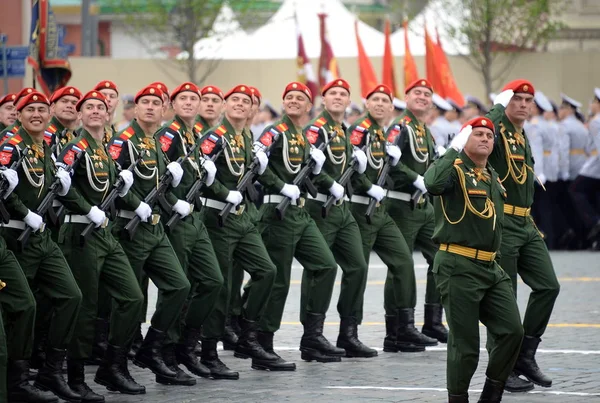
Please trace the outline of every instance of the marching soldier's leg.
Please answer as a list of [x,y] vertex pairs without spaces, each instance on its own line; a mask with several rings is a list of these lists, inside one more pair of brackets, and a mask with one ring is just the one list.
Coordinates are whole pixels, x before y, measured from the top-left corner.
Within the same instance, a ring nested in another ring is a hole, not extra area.
[[112,302],[110,295],[106,289],[105,285],[101,282],[99,285],[98,298],[98,306],[97,315],[95,319],[94,336],[92,354],[86,363],[92,365],[99,365],[101,362],[106,352],[108,340],[109,326]]
[[223,337],[221,339],[224,350],[234,350],[237,344],[239,336],[241,331],[239,322],[243,303],[241,292],[244,276],[244,269],[239,262],[234,262],[231,279],[232,284],[229,305],[229,310],[226,319]]
[[143,341],[143,337],[141,329],[143,323],[146,323],[147,319],[148,297],[149,277],[143,270],[140,275],[141,279],[142,280],[138,280],[144,299],[142,307],[133,339],[130,350],[126,356],[132,360],[139,349]]

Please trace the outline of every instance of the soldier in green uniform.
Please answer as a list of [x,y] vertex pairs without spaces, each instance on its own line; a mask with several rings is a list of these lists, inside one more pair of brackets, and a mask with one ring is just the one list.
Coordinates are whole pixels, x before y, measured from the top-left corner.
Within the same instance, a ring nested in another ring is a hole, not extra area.
[[14,124],[17,118],[17,113],[15,107],[14,102],[16,98],[16,94],[8,94],[1,98],[0,99],[0,133],[10,126]]
[[517,357],[523,334],[518,308],[512,292],[510,279],[506,272],[498,265],[496,257],[503,237],[503,209],[506,193],[496,172],[487,160],[494,147],[494,126],[491,120],[483,117],[476,117],[465,124],[459,133],[451,142],[448,151],[427,170],[424,176],[425,187],[435,197],[435,212],[436,221],[434,239],[440,246],[435,258],[433,271],[450,328],[447,356],[447,387],[449,395],[449,403],[467,403],[469,384],[478,364],[479,356],[479,321],[484,324],[488,331],[489,362],[486,372],[486,380],[479,402],[497,403],[501,401],[505,382]]
[[51,105],[51,111],[52,117],[46,131],[46,139],[49,146],[56,145],[55,156],[59,155],[65,145],[73,140],[76,136],[75,131],[78,119],[77,115],[76,106],[82,95],[76,87],[63,87],[53,93],[50,99]]
[[515,80],[506,85],[495,101],[495,105],[486,116],[494,122],[498,132],[496,136],[494,150],[489,159],[490,163],[496,170],[507,192],[507,199],[504,207],[505,219],[500,252],[500,264],[511,278],[516,297],[517,273],[532,290],[523,321],[524,337],[519,357],[515,365],[514,372],[507,382],[506,389],[510,391],[526,391],[533,388],[532,384],[521,379],[517,375],[523,375],[532,383],[545,387],[552,386],[552,380],[539,369],[535,359],[535,353],[547,326],[560,288],[546,245],[530,214],[534,191],[535,176],[533,172],[534,163],[531,148],[523,127],[533,101],[534,89],[531,83],[525,80]]
[[[332,346],[327,352],[327,356],[374,356],[377,352],[362,344],[358,338],[357,325],[361,323],[363,312],[363,300],[366,284],[368,267],[362,252],[362,244],[359,227],[351,213],[348,203],[343,200],[345,189],[337,181],[353,159],[357,159],[358,173],[365,173],[367,158],[363,151],[351,145],[343,121],[345,110],[350,102],[350,86],[344,79],[337,79],[327,84],[322,90],[324,110],[304,128],[304,133],[311,145],[317,147],[325,142],[327,158],[322,171],[312,179],[319,194],[314,198],[309,194],[306,209],[317,225],[343,272],[341,289],[337,307],[340,318],[340,334],[337,341],[337,348]],[[313,293],[326,294],[332,292],[327,282],[322,282],[322,287],[311,287],[317,274],[304,269],[301,288],[301,321],[304,326],[304,333],[306,337],[322,332],[325,314],[307,311],[307,304]],[[331,194],[337,200],[325,219],[322,215],[322,205]],[[336,132],[330,141],[331,132]],[[330,274],[335,277],[337,270]],[[345,351],[346,346],[350,352]]]
[[[13,123],[4,128],[0,133],[0,145],[9,137],[17,133],[21,126],[21,122],[19,120],[18,115]],[[16,111],[16,106],[21,99],[25,96],[32,93],[32,92],[37,91],[33,88],[29,87],[26,87],[20,90],[13,99],[13,103]]]
[[[237,182],[242,178],[253,159],[252,144],[249,137],[243,133],[252,103],[252,92],[247,85],[238,85],[230,90],[225,96],[225,115],[221,124],[207,132],[206,136],[215,136],[222,139],[224,146],[223,152],[216,160],[217,176],[213,185],[205,191],[204,207],[207,208],[205,221],[225,282],[213,311],[208,317],[203,329],[202,348],[202,363],[210,368],[221,364],[216,349],[217,340],[223,336],[225,321],[228,312],[232,289],[232,273],[235,260],[249,273],[253,282],[253,287],[242,308],[242,316],[240,320],[242,331],[234,354],[241,358],[252,358],[253,366],[268,366],[278,360],[276,355],[266,352],[257,340],[258,323],[269,299],[275,277],[276,268],[270,259],[259,233],[248,214],[242,193],[236,190]],[[258,172],[259,176],[267,168],[268,157],[263,152],[257,152],[255,157],[259,167]],[[219,212],[230,202],[234,207],[222,226],[219,225]],[[210,157],[214,151],[204,153]]]
[[220,88],[212,85],[207,85],[200,89],[200,103],[194,126],[198,133],[202,135],[212,127],[215,127],[218,123],[220,121],[224,105],[224,95]]
[[[412,254],[402,234],[388,213],[386,203],[382,201],[388,191],[377,184],[381,170],[386,162],[386,154],[390,155],[390,165],[397,165],[401,155],[399,147],[386,141],[382,127],[393,106],[393,94],[386,85],[377,85],[368,93],[366,105],[367,114],[356,121],[347,131],[351,144],[356,147],[364,148],[368,159],[367,169],[364,174],[355,174],[352,179],[354,195],[349,198],[351,211],[360,229],[364,255],[368,264],[372,249],[377,253],[388,268],[388,273],[394,287],[394,293],[384,293],[386,312],[386,336],[384,340],[384,351],[388,352],[409,351],[423,351],[424,347],[414,344],[413,339],[421,337],[414,326],[405,326],[398,328],[399,313],[395,311],[387,311],[388,307],[399,307],[399,309],[414,309],[416,302],[416,282]],[[369,221],[365,215],[368,206],[373,198],[378,204]],[[389,302],[387,298],[394,298]]]
[[[402,308],[394,304],[394,289],[392,279],[389,272],[385,286],[386,300],[392,304],[385,307],[386,312],[398,312],[398,329],[397,340],[411,343],[416,347],[434,346],[438,341],[445,343],[447,339],[447,331],[442,322],[442,308],[439,294],[436,288],[432,273],[432,266],[437,247],[431,239],[434,231],[434,214],[432,205],[423,194],[427,192],[423,184],[423,175],[433,160],[437,152],[433,137],[425,124],[424,120],[432,106],[433,87],[426,79],[419,79],[407,86],[405,90],[406,110],[389,126],[386,136],[390,139],[398,135],[401,124],[405,124],[409,132],[398,139],[398,145],[402,152],[400,163],[390,171],[394,184],[387,194],[388,212],[401,231],[411,252],[418,246],[428,264],[426,292],[425,297],[425,319],[421,334],[410,329],[414,328],[414,308]],[[411,200],[416,192],[422,192],[415,206]]]
[[[60,183],[57,188],[58,195],[63,196],[68,192],[71,181],[69,174],[62,168],[56,169],[50,149],[44,141],[44,133],[50,119],[49,101],[43,94],[33,91],[20,99],[16,106],[19,116],[20,126],[19,131],[8,139],[0,153],[0,165],[9,166],[19,158],[25,147],[29,147],[29,151],[18,168],[19,184],[5,202],[8,211],[11,217],[9,223],[3,224],[2,233],[8,247],[15,255],[31,287],[35,287],[52,306],[53,319],[49,325],[48,339],[45,360],[36,377],[35,386],[42,389],[51,391],[62,399],[69,401],[80,401],[80,395],[72,391],[63,377],[62,370],[67,348],[72,336],[82,297],[81,293],[66,260],[57,244],[51,240],[50,231],[44,231],[44,217],[36,213],[39,203],[45,198],[49,188],[56,180]],[[27,244],[20,244],[17,240],[21,234],[28,226],[32,231]]]
[[117,131],[115,127],[113,122],[116,109],[119,103],[119,93],[117,87],[115,83],[109,80],[102,80],[92,89],[101,92],[105,96],[108,107],[108,112],[107,119],[105,123],[105,128],[104,143],[107,145],[111,138],[117,134]]

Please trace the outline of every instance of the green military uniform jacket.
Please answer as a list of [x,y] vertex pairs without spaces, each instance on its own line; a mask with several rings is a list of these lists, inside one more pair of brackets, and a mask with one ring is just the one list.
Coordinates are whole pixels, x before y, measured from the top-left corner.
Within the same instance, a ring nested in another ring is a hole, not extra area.
[[11,125],[3,129],[0,133],[0,145],[4,142],[10,137],[18,132],[21,127],[21,123],[17,118],[14,123]]
[[[413,184],[419,175],[423,175],[432,162],[435,154],[435,144],[434,139],[430,131],[424,123],[419,123],[415,116],[407,108],[404,113],[392,122],[386,133],[387,141],[393,143],[398,135],[402,136],[398,140],[398,145],[402,151],[402,155],[399,164],[389,171],[394,183],[394,187],[392,190],[413,194],[416,190]],[[408,128],[408,135],[403,135],[400,134],[401,129],[400,124],[406,124]]]
[[73,130],[66,129],[64,126],[56,116],[53,116],[46,130],[44,139],[50,148],[56,145],[54,155],[59,156],[62,150],[65,145],[73,140],[76,136]]
[[507,192],[506,204],[527,208],[531,206],[533,202],[535,176],[533,171],[534,161],[531,148],[525,132],[519,133],[504,112],[505,108],[497,103],[486,116],[493,121],[496,128],[495,142],[493,151],[489,158],[489,162],[498,173],[501,181]]
[[498,175],[489,162],[486,167],[489,176],[485,175],[484,171],[477,168],[471,159],[463,152],[459,153],[450,147],[445,155],[434,163],[425,173],[424,180],[429,193],[440,197],[435,198],[434,204],[436,225],[433,239],[436,243],[445,244],[454,244],[495,253],[500,248],[504,214],[503,210],[506,192],[500,181]]
[[196,115],[195,121],[194,128],[197,134],[201,136],[202,135],[207,132],[210,128],[210,124],[202,117],[198,114],[199,115]]
[[4,123],[0,122],[0,133],[1,133],[5,130],[7,126]]

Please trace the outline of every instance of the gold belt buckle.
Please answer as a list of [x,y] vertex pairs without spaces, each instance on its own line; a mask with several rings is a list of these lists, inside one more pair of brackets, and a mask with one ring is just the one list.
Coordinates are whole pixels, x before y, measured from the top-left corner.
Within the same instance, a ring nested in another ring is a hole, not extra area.
[[245,205],[239,205],[235,212],[235,215],[242,215],[245,209]]
[[160,221],[161,216],[158,214],[152,214],[151,219],[151,225],[157,225]]
[[297,199],[297,207],[300,208],[304,208],[306,200],[304,197],[301,197]]

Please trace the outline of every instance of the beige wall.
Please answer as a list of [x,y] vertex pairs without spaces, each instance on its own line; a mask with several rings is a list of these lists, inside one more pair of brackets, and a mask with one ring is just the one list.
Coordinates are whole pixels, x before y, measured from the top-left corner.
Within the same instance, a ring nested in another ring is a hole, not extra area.
[[[507,79],[524,78],[531,80],[536,88],[541,90],[552,99],[558,101],[560,91],[564,92],[584,104],[585,112],[594,87],[600,87],[600,52],[566,52],[558,53],[526,54],[521,56],[508,74]],[[85,92],[92,88],[98,82],[105,79],[114,80],[122,94],[135,94],[139,89],[153,81],[163,81],[171,89],[187,79],[185,74],[175,66],[173,61],[163,60],[115,60],[107,58],[83,58],[75,57],[71,59],[73,74],[70,84],[76,86]],[[219,86],[224,92],[236,84],[242,83],[258,87],[265,100],[270,100],[277,108],[280,104],[281,91],[288,82],[296,79],[296,60],[274,60],[258,61],[249,61],[222,61],[205,82]],[[450,56],[450,63],[459,88],[466,94],[475,95],[487,101],[479,74],[472,69],[463,58]],[[339,60],[341,74],[354,88],[352,95],[354,102],[360,102],[359,82],[357,62],[354,58]],[[402,90],[402,58],[396,58],[397,79]],[[416,57],[417,67],[422,74],[425,70],[424,57]],[[381,69],[381,58],[374,58],[372,62],[375,70],[379,76]],[[28,78],[25,82],[30,83],[32,79]]]

